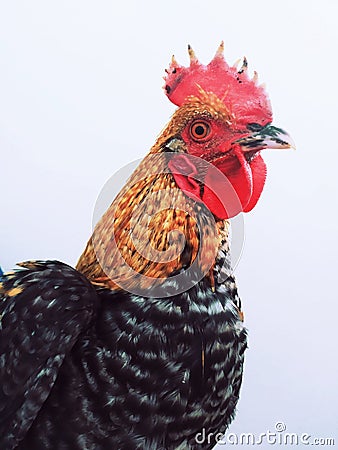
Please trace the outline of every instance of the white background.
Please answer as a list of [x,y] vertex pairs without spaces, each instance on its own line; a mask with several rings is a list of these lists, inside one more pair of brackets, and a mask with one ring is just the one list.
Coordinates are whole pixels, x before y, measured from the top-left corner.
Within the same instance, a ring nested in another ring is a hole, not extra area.
[[258,206],[245,217],[246,245],[236,273],[250,336],[243,387],[237,417],[229,431],[236,433],[273,431],[276,421],[284,421],[289,432],[307,433],[317,437],[337,437],[338,422],[337,305],[337,80],[338,4],[335,0],[309,1],[161,1],[127,2],[70,0],[64,1],[12,1],[0,1],[0,187],[1,203],[0,264],[7,270],[20,260],[52,258],[75,264],[91,232],[91,218],[96,199],[107,178],[127,163],[145,155],[174,110],[162,91],[162,76],[173,52],[181,63],[187,64],[186,44],[190,43],[203,62],[209,62],[221,40],[225,40],[225,56],[230,63],[246,54],[251,70],[257,70],[270,95],[276,124],[289,131],[297,145],[297,151],[267,151],[268,181]]

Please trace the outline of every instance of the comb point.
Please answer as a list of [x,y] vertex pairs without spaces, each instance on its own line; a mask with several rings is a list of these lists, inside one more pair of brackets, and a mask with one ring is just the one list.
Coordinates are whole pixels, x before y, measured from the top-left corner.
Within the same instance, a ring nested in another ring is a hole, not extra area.
[[174,66],[178,66],[178,62],[176,60],[174,55],[172,55],[171,62],[172,65]]
[[224,58],[224,41],[222,40],[216,52],[214,59],[217,58]]
[[247,71],[248,66],[248,62],[246,57],[244,56],[242,60],[242,65],[239,71],[237,72],[240,74]]
[[190,65],[195,64],[199,63],[198,62],[198,60],[194,51],[190,45],[188,45],[188,52],[190,60]]
[[232,68],[236,69],[237,70],[239,65],[241,61],[241,58],[240,58],[236,60],[232,66]]

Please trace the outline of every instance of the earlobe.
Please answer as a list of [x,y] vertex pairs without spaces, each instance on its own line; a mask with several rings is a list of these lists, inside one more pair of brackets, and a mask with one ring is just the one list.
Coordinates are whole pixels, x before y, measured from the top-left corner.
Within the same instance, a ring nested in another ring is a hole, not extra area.
[[183,192],[197,201],[201,201],[201,187],[197,180],[198,174],[197,167],[192,163],[192,158],[184,154],[174,155],[169,162],[168,166],[170,170],[173,175],[178,186]]

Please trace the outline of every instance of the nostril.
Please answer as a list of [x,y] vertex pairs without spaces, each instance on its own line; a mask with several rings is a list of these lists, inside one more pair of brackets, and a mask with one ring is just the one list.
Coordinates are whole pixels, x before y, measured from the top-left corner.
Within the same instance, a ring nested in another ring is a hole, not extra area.
[[265,127],[257,123],[250,123],[247,125],[247,129],[251,131],[255,132],[259,131]]

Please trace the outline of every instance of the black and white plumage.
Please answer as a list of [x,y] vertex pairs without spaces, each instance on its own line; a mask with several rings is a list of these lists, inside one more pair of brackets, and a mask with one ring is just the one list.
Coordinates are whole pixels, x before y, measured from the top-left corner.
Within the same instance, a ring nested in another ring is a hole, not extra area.
[[[47,261],[26,263],[26,267],[5,276],[2,286],[0,341],[0,449],[79,449],[187,449],[212,448],[213,445],[198,445],[195,440],[196,433],[205,428],[210,432],[224,431],[233,417],[241,383],[243,356],[246,345],[246,332],[240,319],[237,291],[231,276],[222,284],[217,283],[213,293],[208,282],[202,280],[193,288],[182,294],[162,299],[141,297],[123,292],[115,292],[100,288],[96,290],[79,272],[60,262]],[[166,282],[169,290],[174,288],[169,277]],[[214,271],[220,270],[221,264],[216,264]]]

